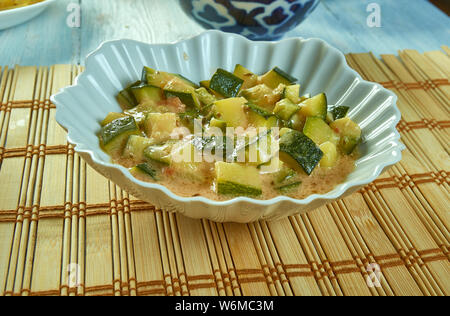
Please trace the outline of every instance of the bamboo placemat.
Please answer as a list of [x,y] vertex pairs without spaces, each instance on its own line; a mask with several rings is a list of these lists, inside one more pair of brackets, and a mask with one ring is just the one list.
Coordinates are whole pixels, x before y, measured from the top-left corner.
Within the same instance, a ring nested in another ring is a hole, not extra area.
[[398,127],[407,146],[403,160],[380,178],[357,193],[309,213],[274,222],[260,222],[247,225],[214,223],[204,220],[194,220],[156,210],[151,206],[130,196],[87,166],[67,143],[65,133],[54,120],[55,110],[48,97],[70,83],[81,70],[78,66],[27,67],[0,68],[0,293],[4,295],[333,295],[450,295],[449,232],[450,219],[449,208],[449,138],[450,61],[448,47],[438,51],[421,54],[410,50],[400,51],[399,56],[383,55],[381,61],[371,54],[351,54],[347,56],[349,64],[369,80],[381,83],[399,96],[398,105],[404,116]]

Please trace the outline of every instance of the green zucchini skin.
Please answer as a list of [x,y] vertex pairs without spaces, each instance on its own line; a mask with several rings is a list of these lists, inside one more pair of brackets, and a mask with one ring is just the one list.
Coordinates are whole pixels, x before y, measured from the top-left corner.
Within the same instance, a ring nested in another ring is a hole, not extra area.
[[134,118],[130,116],[128,116],[121,118],[117,119],[106,125],[101,129],[100,135],[103,145],[106,146],[117,137],[127,132],[138,132],[139,130],[138,126]]
[[195,90],[195,91],[200,101],[206,106],[208,106],[212,104],[217,101],[216,97],[208,92],[208,91],[205,87],[201,87]]
[[349,107],[345,106],[336,106],[338,107],[334,107],[332,110],[333,119],[336,120],[346,117],[348,113],[349,109]]
[[265,118],[266,119],[268,119],[270,117],[274,116],[274,114],[259,106],[251,102],[248,102],[246,105],[248,109]]
[[143,153],[145,158],[146,158],[151,161],[157,162],[165,165],[169,165],[170,163],[170,157],[172,146],[169,144],[166,144],[162,145],[152,145],[145,148]]
[[280,186],[275,188],[276,190],[280,191],[280,192],[285,194],[293,191],[299,187],[302,183],[301,181],[297,181],[299,182],[294,182],[289,184]]
[[142,83],[147,84],[148,84],[148,75],[155,72],[156,71],[148,67],[144,66],[142,72],[141,79]]
[[321,93],[311,98],[307,99],[300,104],[301,108],[301,112],[305,117],[316,116],[321,118],[326,121],[327,111],[328,110],[327,99],[325,93]]
[[286,79],[287,80],[291,83],[294,83],[298,81],[298,79],[292,76],[278,67],[276,67],[272,70],[275,72],[279,75]]
[[177,77],[182,80],[185,84],[190,86],[194,88],[195,89],[197,89],[201,87],[189,79],[184,76],[180,74],[172,74],[176,77]]
[[134,95],[132,91],[132,88],[140,85],[142,84],[141,80],[127,86],[124,90],[120,91],[116,98],[119,104],[123,110],[128,110],[133,108],[138,105],[138,102]]
[[282,98],[287,98],[294,103],[297,104],[301,102],[300,91],[301,86],[298,84],[294,85],[290,85],[285,88],[283,92]]
[[278,102],[275,107],[274,110],[275,115],[284,121],[289,121],[293,115],[297,113],[300,109],[300,107],[289,99],[285,98]]
[[345,154],[349,155],[353,153],[353,152],[356,148],[361,142],[361,138],[356,138],[348,136],[342,136],[341,139],[340,143],[341,149]]
[[210,84],[210,89],[211,89],[228,98],[235,97],[237,96],[245,80],[243,80],[231,73],[223,69],[219,68],[212,78]]
[[134,86],[131,89],[131,90],[136,99],[139,105],[146,101],[153,101],[157,103],[158,102],[162,100],[162,90],[158,87],[150,85],[144,84],[140,84],[142,85]]
[[361,141],[361,134],[362,132],[360,127],[348,117],[343,118],[335,121],[330,124],[330,127],[337,132],[340,136],[340,141],[339,146],[342,152],[348,155],[352,153]]
[[217,193],[221,195],[236,196],[243,196],[256,197],[262,195],[262,190],[260,189],[250,187],[231,182],[221,182],[216,186],[218,187],[217,192]]
[[168,98],[176,97],[179,98],[182,103],[191,108],[197,108],[198,104],[194,98],[194,96],[192,92],[188,92],[169,90],[165,89],[164,92],[165,97]]
[[216,162],[215,167],[216,179],[216,187],[217,193],[221,195],[240,196],[260,196],[262,193],[262,183],[257,169],[253,167],[239,165],[234,163]]
[[294,160],[297,165],[295,169],[300,169],[297,167],[301,167],[309,176],[319,163],[323,156],[323,153],[320,149],[312,140],[302,133],[294,130],[290,130],[283,134],[280,139],[280,156],[283,161],[283,154],[285,155],[284,157],[289,157]]
[[267,73],[261,77],[261,81],[270,88],[272,89],[276,89],[280,84],[283,84],[287,86],[294,84],[297,80],[297,79],[288,74],[284,71],[277,67],[275,67]]
[[151,177],[153,180],[158,181],[157,172],[150,164],[146,163],[144,163],[137,165],[135,168],[147,175]]

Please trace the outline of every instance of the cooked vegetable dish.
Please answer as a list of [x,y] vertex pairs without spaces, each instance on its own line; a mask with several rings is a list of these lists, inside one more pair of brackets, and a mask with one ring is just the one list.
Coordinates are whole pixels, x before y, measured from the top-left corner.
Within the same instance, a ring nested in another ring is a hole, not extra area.
[[349,108],[344,106],[329,106],[324,92],[314,96],[300,94],[301,88],[296,79],[279,68],[275,68],[262,75],[256,75],[241,65],[237,65],[232,73],[220,68],[209,80],[196,84],[183,76],[144,67],[141,80],[131,84],[116,96],[123,111],[119,113],[109,113],[101,123],[99,134],[100,143],[104,151],[110,155],[113,161],[127,167],[136,178],[145,181],[159,183],[178,195],[187,197],[202,196],[215,200],[225,200],[239,196],[268,199],[283,195],[301,199],[315,193],[322,194],[330,191],[353,171],[361,136],[361,128],[347,116]]
[[5,10],[13,9],[15,8],[27,6],[33,4],[44,1],[42,0],[1,0],[0,3],[0,11]]

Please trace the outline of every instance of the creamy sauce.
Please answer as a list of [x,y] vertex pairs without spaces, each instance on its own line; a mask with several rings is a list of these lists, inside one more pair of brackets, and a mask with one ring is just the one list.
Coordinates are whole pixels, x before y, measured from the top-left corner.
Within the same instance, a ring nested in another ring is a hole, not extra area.
[[[275,189],[273,174],[265,174],[261,175],[263,185],[262,189],[263,195],[255,199],[268,200],[283,195],[298,199],[303,199],[313,194],[324,194],[331,191],[339,184],[345,182],[346,178],[355,169],[355,160],[356,154],[348,156],[343,154],[334,168],[325,168],[317,167],[310,176],[304,173],[297,175],[302,184],[285,195]],[[147,182],[157,183],[167,188],[176,195],[184,197],[190,197],[201,196],[212,200],[221,201],[229,200],[235,198],[235,196],[222,196],[215,193],[214,188],[214,177],[213,175],[214,165],[205,164],[205,169],[203,170],[204,182],[199,183],[167,172],[168,168],[163,168],[160,176],[157,182],[153,180],[150,176],[140,173],[132,174],[138,179]],[[127,167],[132,167],[136,165],[136,162],[130,159],[120,159],[115,162]]]

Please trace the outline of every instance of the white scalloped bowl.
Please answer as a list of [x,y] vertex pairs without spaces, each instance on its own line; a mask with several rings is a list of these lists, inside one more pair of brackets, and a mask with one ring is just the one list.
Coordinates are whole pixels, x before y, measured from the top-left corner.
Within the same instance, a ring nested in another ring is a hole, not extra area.
[[0,11],[0,30],[2,30],[21,24],[30,20],[42,13],[48,6],[56,0],[46,0],[41,2],[26,6],[7,10]]
[[[395,127],[402,116],[396,106],[397,96],[379,85],[365,81],[347,65],[343,54],[320,39],[288,39],[277,42],[253,42],[238,35],[224,33],[217,31],[208,31],[198,36],[173,44],[149,44],[128,40],[106,42],[86,59],[86,71],[77,78],[75,85],[64,89],[50,99],[57,107],[56,119],[60,125],[68,131],[68,141],[76,146],[76,150],[93,168],[131,194],[154,205],[159,209],[180,213],[193,218],[204,218],[220,222],[237,222],[246,223],[259,220],[272,220],[311,210],[351,193],[376,179],[382,172],[400,160],[404,145],[399,142],[400,136]],[[259,200],[243,197],[221,202],[201,197],[179,197],[162,185],[140,181],[133,177],[128,169],[110,162],[110,157],[101,150],[97,136],[101,121],[109,111],[122,111],[114,98],[127,84],[139,79],[143,65],[158,69],[181,74],[197,82],[211,76],[218,67],[230,70],[239,63],[258,73],[263,73],[276,65],[300,79],[303,92],[318,93],[325,91],[331,104],[351,106],[349,116],[362,127],[364,140],[359,149],[361,157],[356,163],[356,168],[346,181],[327,194],[312,195],[302,200],[282,196],[269,200]]]

